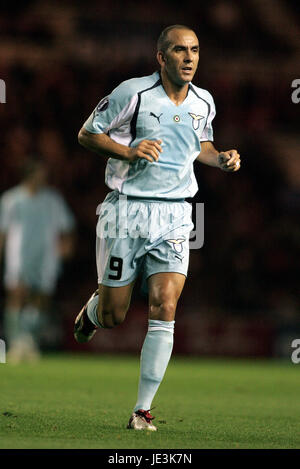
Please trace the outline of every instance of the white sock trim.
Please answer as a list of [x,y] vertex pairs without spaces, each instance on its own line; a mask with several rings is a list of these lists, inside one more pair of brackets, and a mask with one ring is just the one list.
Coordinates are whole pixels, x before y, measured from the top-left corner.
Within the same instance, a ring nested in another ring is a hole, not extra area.
[[149,332],[154,331],[160,330],[170,332],[172,332],[172,328],[170,328],[159,326],[152,326],[148,328],[148,330]]
[[153,320],[151,319],[147,322],[149,323],[148,327],[148,331],[151,332],[155,331],[159,331],[159,330],[168,332],[173,333],[174,331],[174,327],[175,321],[171,321]]

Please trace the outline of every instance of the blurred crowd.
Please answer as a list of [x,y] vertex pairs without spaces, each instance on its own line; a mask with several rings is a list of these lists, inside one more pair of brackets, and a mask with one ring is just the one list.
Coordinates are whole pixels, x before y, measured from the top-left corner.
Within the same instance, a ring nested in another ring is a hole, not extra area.
[[105,160],[88,152],[77,143],[77,133],[99,100],[125,79],[150,74],[157,69],[155,54],[156,38],[165,26],[176,23],[187,24],[197,32],[200,42],[200,63],[194,84],[209,90],[215,99],[217,114],[214,123],[215,146],[221,150],[237,148],[242,157],[242,167],[238,174],[229,174],[195,163],[199,192],[191,203],[205,202],[205,240],[203,249],[191,251],[190,275],[181,301],[186,314],[197,311],[210,315],[227,314],[273,318],[281,322],[298,322],[300,317],[299,288],[300,229],[299,224],[300,192],[300,153],[299,120],[300,106],[291,102],[291,82],[300,76],[300,28],[299,5],[297,1],[271,0],[245,0],[241,2],[222,0],[201,1],[184,4],[178,0],[142,2],[132,1],[63,1],[32,0],[24,2],[5,2],[0,15],[0,78],[6,81],[6,104],[0,104],[2,152],[0,178],[0,193],[20,182],[19,172],[28,156],[41,155],[50,169],[52,184],[63,193],[77,220],[77,242],[73,259],[67,262],[58,293],[58,300],[79,307],[96,285],[96,272],[94,256],[96,208],[109,190],[104,183]]

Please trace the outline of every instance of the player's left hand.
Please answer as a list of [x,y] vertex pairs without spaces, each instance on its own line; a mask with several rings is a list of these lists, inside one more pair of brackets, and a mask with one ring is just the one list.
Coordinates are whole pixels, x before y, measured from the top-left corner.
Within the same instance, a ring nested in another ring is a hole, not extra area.
[[218,162],[219,166],[223,171],[232,172],[238,171],[240,169],[241,163],[240,156],[236,149],[232,150],[231,150],[224,152],[219,153],[218,158]]

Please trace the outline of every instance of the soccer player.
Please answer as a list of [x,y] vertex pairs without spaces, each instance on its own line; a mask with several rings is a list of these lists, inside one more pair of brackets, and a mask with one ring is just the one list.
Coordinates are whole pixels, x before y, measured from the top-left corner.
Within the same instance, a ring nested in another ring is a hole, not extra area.
[[191,84],[199,61],[199,44],[196,34],[188,26],[174,25],[165,29],[158,38],[157,59],[161,69],[149,76],[131,79],[122,83],[108,96],[102,99],[79,132],[79,142],[86,148],[108,158],[106,169],[106,183],[111,190],[101,207],[97,227],[96,257],[98,273],[98,288],[75,319],[74,334],[77,342],[86,342],[92,338],[97,329],[114,327],[123,322],[130,303],[134,283],[140,273],[147,279],[149,298],[149,327],[141,352],[140,376],[137,401],[127,427],[139,430],[156,430],[150,410],[152,401],[163,378],[172,352],[176,305],[183,289],[187,273],[189,256],[189,235],[193,225],[191,221],[191,206],[183,199],[194,196],[198,189],[193,170],[194,160],[226,171],[235,172],[240,168],[240,156],[236,150],[218,152],[213,145],[212,121],[215,115],[215,107],[213,99],[209,92]]
[[43,317],[49,306],[51,297],[55,288],[60,266],[61,258],[70,256],[72,250],[73,240],[74,218],[62,197],[57,191],[47,186],[47,169],[41,161],[31,160],[26,163],[22,182],[18,185],[3,193],[0,202],[0,256],[3,247],[5,247],[5,260],[4,281],[6,292],[6,302],[4,314],[4,331],[8,346],[7,360],[15,363],[24,360],[36,360],[39,356],[39,334]]

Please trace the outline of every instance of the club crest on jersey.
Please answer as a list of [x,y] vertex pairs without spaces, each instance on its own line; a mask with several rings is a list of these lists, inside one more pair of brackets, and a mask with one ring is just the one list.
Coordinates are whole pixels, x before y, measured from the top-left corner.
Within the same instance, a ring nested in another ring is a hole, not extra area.
[[175,115],[173,118],[173,119],[176,123],[180,122],[180,116],[179,115]]
[[182,238],[174,239],[168,239],[167,242],[171,243],[173,248],[177,253],[181,253],[183,250],[183,242],[186,240],[183,236]]
[[192,118],[192,125],[194,130],[198,130],[200,125],[200,121],[205,117],[203,116],[194,114],[189,112],[189,114]]

